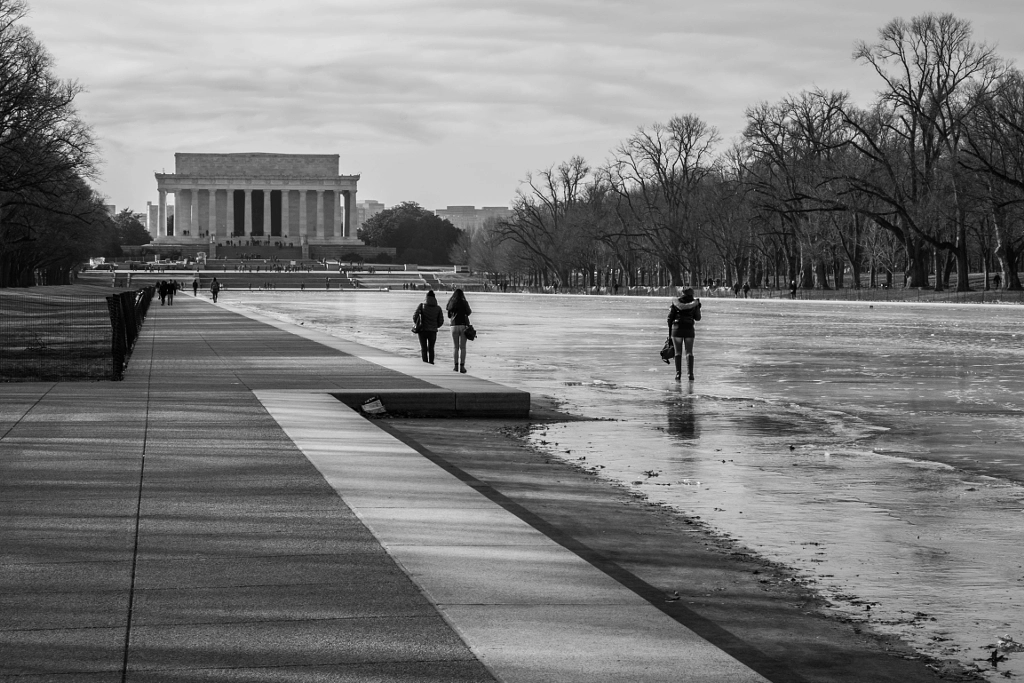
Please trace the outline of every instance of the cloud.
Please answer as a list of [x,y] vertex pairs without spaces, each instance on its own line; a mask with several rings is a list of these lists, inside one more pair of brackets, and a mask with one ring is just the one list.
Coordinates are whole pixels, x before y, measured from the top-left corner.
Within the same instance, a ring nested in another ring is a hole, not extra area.
[[713,3],[673,0],[640,0],[629,3],[606,0],[375,0],[371,2],[299,0],[286,4],[264,0],[180,0],[172,4],[150,0],[35,0],[28,22],[55,55],[61,76],[79,79],[89,90],[78,103],[84,118],[95,127],[108,158],[102,189],[121,205],[141,205],[155,194],[152,170],[172,167],[174,151],[339,152],[344,168],[364,171],[360,194],[393,203],[409,198],[428,206],[462,203],[495,205],[509,200],[524,173],[578,153],[596,162],[637,127],[684,113],[697,113],[729,138],[740,134],[745,107],[814,86],[850,91],[865,101],[878,86],[869,71],[850,60],[854,40],[872,40],[878,28],[895,16],[953,10],[975,22],[979,37],[1001,43],[1000,53],[1016,57],[1024,50],[1018,31],[1024,10],[1018,0],[976,0],[965,15],[954,0],[866,0],[859,3],[824,3],[819,0],[719,0]]

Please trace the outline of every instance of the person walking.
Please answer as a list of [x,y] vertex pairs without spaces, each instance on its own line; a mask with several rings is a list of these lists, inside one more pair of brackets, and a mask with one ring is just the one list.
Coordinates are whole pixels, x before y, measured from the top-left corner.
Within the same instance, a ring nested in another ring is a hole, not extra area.
[[427,363],[434,364],[435,352],[435,346],[438,330],[444,325],[444,314],[436,299],[435,293],[431,290],[426,293],[425,301],[418,306],[414,315],[413,319],[420,344],[422,360]]
[[453,370],[466,373],[465,363],[466,355],[466,330],[470,324],[471,308],[461,288],[456,288],[446,305],[447,315],[450,320],[451,330],[454,346],[454,365]]
[[682,354],[685,349],[688,377],[690,381],[694,380],[693,369],[694,365],[693,346],[695,335],[695,321],[701,320],[701,304],[699,299],[694,299],[692,288],[686,288],[678,298],[673,299],[667,319],[669,330],[669,335],[674,345],[675,353],[676,381],[681,380],[682,370]]
[[194,298],[198,296],[198,290],[200,285],[198,276],[194,278],[192,285],[193,290],[194,294]]
[[210,290],[212,297],[213,302],[216,303],[218,299],[218,295],[221,288],[221,286],[216,277],[214,277],[210,285]]
[[167,281],[161,280],[157,286],[157,292],[160,298],[161,306],[165,305],[168,292],[168,286]]

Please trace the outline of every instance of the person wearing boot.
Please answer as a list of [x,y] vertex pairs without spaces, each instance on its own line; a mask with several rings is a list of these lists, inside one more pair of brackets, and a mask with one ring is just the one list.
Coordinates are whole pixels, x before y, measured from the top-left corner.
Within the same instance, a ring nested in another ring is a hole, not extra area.
[[454,344],[454,370],[463,373],[467,372],[465,367],[466,353],[466,331],[470,323],[469,317],[472,311],[462,289],[456,288],[446,305],[447,313],[450,320],[450,327]]
[[688,376],[689,381],[694,381],[693,368],[694,363],[693,346],[695,335],[695,321],[701,320],[701,304],[699,299],[694,299],[692,288],[685,288],[678,298],[673,299],[668,316],[669,335],[673,342],[675,353],[676,380],[681,380],[682,372],[682,353],[685,348]]
[[426,293],[425,301],[418,306],[413,317],[420,344],[422,361],[434,365],[435,346],[438,330],[444,325],[444,314],[436,299],[435,291],[431,290]]

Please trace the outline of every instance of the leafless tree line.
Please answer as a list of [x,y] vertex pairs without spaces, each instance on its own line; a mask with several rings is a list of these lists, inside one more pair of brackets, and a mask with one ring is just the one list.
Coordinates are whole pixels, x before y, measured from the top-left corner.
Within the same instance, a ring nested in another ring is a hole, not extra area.
[[748,282],[753,286],[837,287],[890,284],[900,275],[900,285],[946,289],[955,271],[957,290],[969,289],[969,272],[998,273],[1000,286],[1020,290],[1019,263],[1024,243],[1024,76],[988,45],[974,40],[970,23],[949,14],[927,14],[908,20],[896,19],[881,28],[876,42],[856,44],[852,57],[874,71],[882,82],[879,94],[868,107],[857,106],[845,92],[816,89],[749,107],[743,137],[724,148],[717,130],[694,115],[675,116],[667,123],[642,127],[615,148],[603,166],[592,166],[578,157],[528,176],[515,197],[511,219],[487,223],[462,242],[471,266],[523,284],[560,286],[665,285]]
[[110,237],[111,224],[100,199],[85,182],[95,173],[96,149],[90,130],[80,119],[72,103],[82,89],[78,83],[55,77],[52,57],[24,23],[28,10],[25,0],[0,0],[0,287],[30,285],[40,280],[52,283],[66,282],[70,270]]

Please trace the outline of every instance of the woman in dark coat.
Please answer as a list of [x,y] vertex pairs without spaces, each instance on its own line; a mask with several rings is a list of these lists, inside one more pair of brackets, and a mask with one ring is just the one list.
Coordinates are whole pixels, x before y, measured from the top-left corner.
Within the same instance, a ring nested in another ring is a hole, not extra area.
[[422,360],[433,365],[435,354],[434,350],[438,331],[443,325],[444,321],[443,311],[436,301],[435,293],[431,290],[426,293],[425,301],[419,305],[413,317],[420,343]]
[[668,316],[669,335],[672,339],[675,351],[676,380],[681,380],[682,368],[682,352],[685,348],[689,381],[694,381],[693,368],[694,364],[693,349],[695,334],[694,322],[701,319],[701,304],[699,299],[694,299],[692,288],[685,288],[680,297],[673,299]]
[[460,288],[456,288],[446,305],[451,328],[454,346],[454,370],[466,373],[465,363],[466,355],[466,330],[470,324],[469,316],[472,312],[464,293]]

